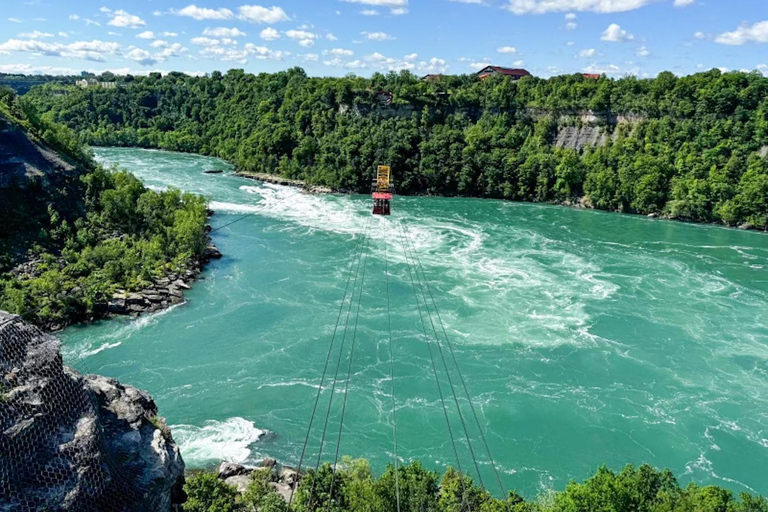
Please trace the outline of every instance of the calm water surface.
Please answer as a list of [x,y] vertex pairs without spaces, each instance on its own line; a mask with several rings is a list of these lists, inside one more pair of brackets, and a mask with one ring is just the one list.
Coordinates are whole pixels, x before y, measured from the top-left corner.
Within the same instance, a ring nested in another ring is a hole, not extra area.
[[[97,149],[99,160],[127,168],[155,188],[172,186],[206,195],[212,202],[214,228],[250,212],[255,214],[213,234],[225,257],[212,263],[186,296],[189,302],[168,311],[134,320],[122,319],[68,329],[63,335],[65,359],[82,369],[111,376],[151,392],[171,425],[189,467],[206,467],[222,459],[251,463],[267,455],[290,462],[298,459],[355,247],[370,226],[371,238],[340,453],[369,458],[378,473],[392,458],[391,392],[386,309],[385,250],[389,261],[400,459],[418,459],[436,469],[455,462],[401,246],[400,222],[408,226],[505,485],[529,496],[587,477],[603,462],[614,468],[645,462],[672,469],[682,482],[716,483],[733,489],[768,493],[768,248],[768,236],[757,233],[548,206],[473,199],[396,198],[391,218],[371,218],[367,196],[306,196],[293,189],[262,184],[233,176],[225,163],[208,157],[131,149]],[[330,420],[324,461],[334,454],[347,367],[346,351]],[[469,431],[486,485],[498,493],[475,423],[469,420]],[[457,443],[463,469],[475,475],[466,440]],[[315,460],[320,436],[319,428],[312,436],[307,457]],[[451,398],[450,420],[457,437],[462,429]],[[224,175],[202,175],[209,168],[227,168]],[[459,400],[465,414],[471,414],[466,400]],[[322,412],[331,391],[323,392]]]

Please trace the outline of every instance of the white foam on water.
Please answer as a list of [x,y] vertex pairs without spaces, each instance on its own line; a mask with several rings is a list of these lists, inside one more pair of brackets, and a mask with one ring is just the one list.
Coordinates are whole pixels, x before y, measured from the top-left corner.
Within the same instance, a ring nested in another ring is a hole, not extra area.
[[84,360],[106,350],[118,347],[135,332],[156,323],[164,316],[185,303],[180,303],[150,314],[144,314],[134,319],[109,321],[107,325],[110,329],[106,332],[94,331],[99,334],[83,338],[80,342],[74,345],[63,344],[62,353],[68,364],[83,364]]
[[224,421],[208,420],[201,426],[183,424],[170,426],[186,462],[192,467],[205,465],[213,462],[224,461],[239,463],[245,463],[251,455],[251,446],[268,432],[257,428],[252,422],[241,417],[233,417]]
[[83,354],[84,357],[92,356],[106,350],[120,346],[123,343],[119,341],[111,344],[107,343],[102,344],[99,348],[89,351],[88,351]]

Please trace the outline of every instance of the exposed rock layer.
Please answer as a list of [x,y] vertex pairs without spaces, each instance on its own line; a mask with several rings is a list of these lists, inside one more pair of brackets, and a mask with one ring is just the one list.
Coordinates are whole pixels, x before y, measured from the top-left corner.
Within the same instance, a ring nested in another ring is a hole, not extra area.
[[184,464],[178,449],[151,396],[131,386],[124,386],[115,380],[95,375],[82,375],[63,364],[57,338],[0,311],[0,511],[48,510],[53,511],[168,511],[183,500]]

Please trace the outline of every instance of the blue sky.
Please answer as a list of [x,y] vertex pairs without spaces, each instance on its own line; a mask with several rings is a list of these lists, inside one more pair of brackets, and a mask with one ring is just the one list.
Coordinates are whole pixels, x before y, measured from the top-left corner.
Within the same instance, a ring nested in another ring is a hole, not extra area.
[[470,73],[489,63],[526,69],[538,76],[580,72],[653,76],[666,69],[681,75],[716,67],[732,70],[760,70],[768,75],[768,0],[271,0],[261,3],[252,0],[89,0],[0,0],[3,6],[0,22],[0,72],[49,73],[78,73],[83,70],[141,74],[159,70],[198,73],[239,68],[255,73],[301,66],[311,75],[340,76],[350,73],[367,76],[376,71],[409,69],[415,73]]

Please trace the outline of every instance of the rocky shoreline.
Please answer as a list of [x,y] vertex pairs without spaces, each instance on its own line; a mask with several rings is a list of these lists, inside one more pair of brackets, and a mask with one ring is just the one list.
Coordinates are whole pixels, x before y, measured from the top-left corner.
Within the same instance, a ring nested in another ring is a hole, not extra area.
[[258,467],[251,467],[225,461],[220,464],[216,472],[218,478],[231,486],[236,488],[239,493],[245,493],[253,479],[254,473],[258,472],[269,471],[269,486],[273,488],[287,503],[289,501],[291,492],[295,487],[299,480],[299,475],[295,468],[278,463],[275,459],[269,458],[265,458]]
[[[191,289],[189,283],[195,281],[207,263],[212,259],[219,259],[223,256],[210,238],[211,226],[206,225],[206,248],[200,258],[195,258],[189,262],[186,269],[178,273],[170,273],[163,277],[155,279],[150,286],[138,291],[117,290],[109,301],[101,307],[106,309],[106,316],[132,315],[137,316],[143,313],[155,312],[184,302],[183,291]],[[210,210],[209,216],[214,213]]]
[[309,185],[303,180],[298,180],[290,179],[275,175],[263,173],[254,173],[243,171],[236,171],[235,173],[237,176],[246,178],[267,183],[276,184],[286,186],[301,188],[307,193],[314,194],[324,194],[338,192],[329,187],[317,185]]

